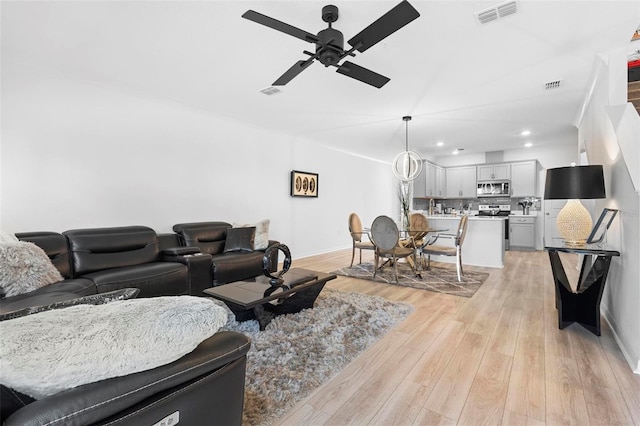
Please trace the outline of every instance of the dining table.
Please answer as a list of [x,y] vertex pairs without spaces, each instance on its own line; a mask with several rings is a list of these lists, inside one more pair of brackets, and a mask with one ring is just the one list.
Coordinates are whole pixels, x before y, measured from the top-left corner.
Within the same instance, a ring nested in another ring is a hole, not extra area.
[[[429,228],[421,230],[399,230],[400,237],[399,244],[403,247],[409,247],[413,246],[415,250],[413,257],[407,257],[407,262],[409,262],[417,277],[421,278],[421,274],[423,265],[422,248],[428,245],[432,245],[436,241],[438,236],[440,233],[449,231],[449,228]],[[422,238],[415,239],[414,236],[422,235]]]

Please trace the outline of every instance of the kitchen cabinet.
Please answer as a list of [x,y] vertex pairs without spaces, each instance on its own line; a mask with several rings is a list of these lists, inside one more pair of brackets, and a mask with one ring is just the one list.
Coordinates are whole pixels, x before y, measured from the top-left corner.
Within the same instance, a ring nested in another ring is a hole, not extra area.
[[445,197],[445,175],[444,168],[439,166],[435,166],[435,190],[433,195],[437,197]]
[[511,163],[511,197],[526,197],[537,196],[536,190],[537,188],[537,161],[533,160],[529,161]]
[[426,197],[426,180],[425,176],[426,170],[426,161],[421,161],[423,166],[421,172],[418,176],[413,182],[413,197],[416,198]]
[[516,248],[535,249],[535,216],[510,216],[509,221],[510,234],[509,235],[510,248],[514,249]]
[[476,176],[477,171],[475,166],[465,166],[463,167],[453,167],[445,169],[446,187],[445,196],[448,198],[476,198],[477,191]]
[[477,181],[502,180],[509,180],[511,176],[511,164],[507,163],[503,163],[499,164],[489,164],[477,166]]
[[423,161],[423,167],[421,173],[414,181],[413,196],[418,198],[423,197],[429,198],[430,197],[442,197],[444,192],[443,187],[443,168],[427,161]]

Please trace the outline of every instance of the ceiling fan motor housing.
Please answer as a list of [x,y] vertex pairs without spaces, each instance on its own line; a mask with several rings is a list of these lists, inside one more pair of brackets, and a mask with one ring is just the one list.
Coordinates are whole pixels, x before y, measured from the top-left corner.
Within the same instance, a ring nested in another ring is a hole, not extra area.
[[326,28],[318,33],[317,36],[320,39],[316,45],[316,53],[319,54],[319,61],[326,66],[335,65],[337,64],[343,51],[344,41],[344,35],[339,31],[332,28]]
[[327,5],[322,8],[322,19],[323,21],[328,23],[332,23],[338,20],[339,14],[339,10],[337,9],[339,8],[334,5]]

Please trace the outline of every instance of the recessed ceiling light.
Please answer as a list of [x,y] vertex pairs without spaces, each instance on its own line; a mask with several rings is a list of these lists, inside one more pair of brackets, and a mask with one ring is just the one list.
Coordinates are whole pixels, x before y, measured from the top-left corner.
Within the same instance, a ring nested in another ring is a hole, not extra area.
[[531,131],[529,130],[523,130],[521,133],[522,136],[527,136],[531,134]]
[[533,145],[533,143],[531,142],[526,142],[524,146],[528,148],[528,147],[532,147]]
[[457,155],[459,152],[459,150],[457,149],[452,152],[453,155]]
[[439,146],[439,147],[444,145],[444,142],[440,141],[435,145]]

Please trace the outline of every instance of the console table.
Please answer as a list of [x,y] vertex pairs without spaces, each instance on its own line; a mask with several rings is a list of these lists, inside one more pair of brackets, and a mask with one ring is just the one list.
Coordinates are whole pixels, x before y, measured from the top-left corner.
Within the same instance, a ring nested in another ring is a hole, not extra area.
[[[618,251],[602,248],[595,245],[587,245],[583,247],[555,246],[545,247],[548,252],[554,279],[559,328],[563,329],[575,322],[581,325],[596,335],[601,336],[600,321],[600,304],[612,257],[621,255]],[[559,252],[579,254],[584,256],[575,292],[572,289],[560,259]]]

